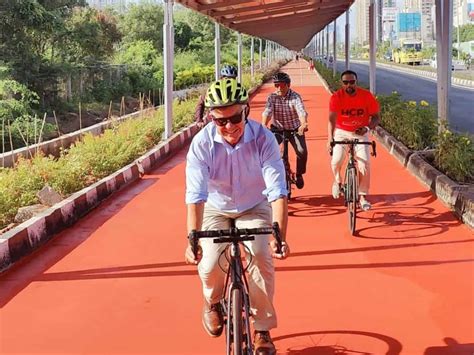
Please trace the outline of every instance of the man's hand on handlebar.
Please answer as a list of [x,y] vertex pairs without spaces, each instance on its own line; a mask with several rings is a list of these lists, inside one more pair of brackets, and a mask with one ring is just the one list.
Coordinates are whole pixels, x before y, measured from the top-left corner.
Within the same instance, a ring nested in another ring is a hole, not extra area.
[[354,133],[358,135],[362,136],[369,132],[369,128],[365,126],[361,127],[360,127],[355,130]]
[[202,249],[199,245],[198,247],[197,254],[196,257],[193,252],[192,247],[191,245],[188,245],[185,252],[185,262],[188,264],[196,265],[201,261],[202,257]]
[[332,153],[333,147],[331,143],[332,143],[333,139],[328,139],[326,146],[328,153],[332,155]]
[[278,259],[282,260],[287,258],[288,257],[290,253],[290,249],[288,244],[284,240],[282,243],[281,253],[277,253],[278,248],[277,247],[277,241],[273,239],[270,243],[270,245],[272,252],[272,258]]
[[308,124],[309,123],[306,122],[302,123],[298,128],[298,132],[297,130],[298,135],[302,136],[307,130],[308,132]]

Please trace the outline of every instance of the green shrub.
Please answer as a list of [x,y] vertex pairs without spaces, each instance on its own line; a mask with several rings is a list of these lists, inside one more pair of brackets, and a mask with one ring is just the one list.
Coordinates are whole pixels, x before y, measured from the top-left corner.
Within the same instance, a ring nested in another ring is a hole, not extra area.
[[460,134],[452,132],[448,129],[444,129],[437,137],[437,145],[435,151],[435,163],[438,168],[456,181],[464,183],[474,183],[474,136],[467,134]]
[[394,92],[390,95],[386,96],[381,95],[377,97],[381,108],[381,125],[396,138],[402,142],[411,149],[416,150],[420,150],[433,147],[435,143],[437,131],[437,121],[436,112],[433,106],[430,106],[425,100],[418,103],[414,101],[407,102],[402,100],[400,94]]
[[341,88],[340,77],[341,73],[337,72],[336,71],[336,76],[333,75],[333,71],[332,68],[327,68],[324,64],[317,60],[315,60],[314,63],[315,68],[320,75],[325,79],[331,91],[334,92]]

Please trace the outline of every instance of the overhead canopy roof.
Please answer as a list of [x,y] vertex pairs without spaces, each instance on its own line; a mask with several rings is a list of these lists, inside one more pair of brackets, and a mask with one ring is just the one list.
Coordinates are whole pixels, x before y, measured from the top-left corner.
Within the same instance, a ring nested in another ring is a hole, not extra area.
[[210,17],[222,25],[242,33],[274,41],[289,49],[299,50],[305,47],[313,36],[338,17],[350,7],[354,0],[176,0],[174,1]]

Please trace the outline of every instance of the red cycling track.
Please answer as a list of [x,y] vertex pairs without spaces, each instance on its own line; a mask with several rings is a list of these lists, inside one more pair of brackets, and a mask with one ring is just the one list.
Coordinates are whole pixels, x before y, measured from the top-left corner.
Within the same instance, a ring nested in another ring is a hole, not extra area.
[[[307,63],[301,60],[284,67],[293,79],[293,88],[303,96],[309,114],[310,130],[307,135],[309,158],[305,189],[295,191],[289,206],[290,213],[288,237],[293,254],[286,261],[276,261],[277,281],[275,301],[280,325],[272,332],[279,354],[414,354],[474,354],[474,262],[474,234],[379,145],[377,158],[373,159],[371,197],[373,209],[359,214],[357,238],[348,233],[345,208],[330,196],[331,178],[328,155],[325,150],[329,95],[315,74],[307,70]],[[224,337],[211,340],[204,331],[200,321],[202,302],[200,282],[195,267],[184,264],[183,257],[186,240],[184,192],[185,148],[164,165],[112,197],[71,228],[67,229],[40,250],[0,276],[0,354],[224,354]],[[252,117],[259,118],[272,85],[265,85],[252,100]]]

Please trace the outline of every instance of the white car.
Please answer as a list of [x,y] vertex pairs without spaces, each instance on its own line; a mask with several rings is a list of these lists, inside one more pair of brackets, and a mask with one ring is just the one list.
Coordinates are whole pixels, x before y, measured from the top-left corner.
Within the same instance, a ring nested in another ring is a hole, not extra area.
[[[467,68],[463,60],[452,59],[452,63],[451,68],[453,70],[466,70]],[[431,58],[430,61],[430,66],[434,68],[437,68],[437,59],[435,58]]]
[[453,59],[452,62],[452,70],[466,70],[467,68],[463,60],[457,60]]

